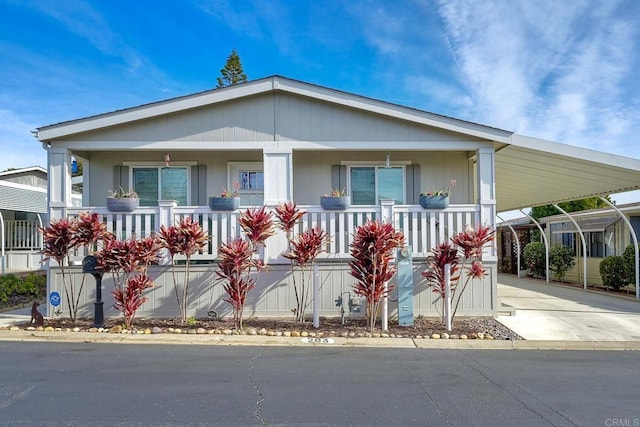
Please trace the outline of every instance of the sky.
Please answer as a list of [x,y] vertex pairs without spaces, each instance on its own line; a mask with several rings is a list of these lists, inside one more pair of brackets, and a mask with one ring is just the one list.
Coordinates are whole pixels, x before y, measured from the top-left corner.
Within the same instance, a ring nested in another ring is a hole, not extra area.
[[[544,139],[640,159],[640,1],[634,0],[388,0],[325,0],[319,1],[249,0],[0,0],[0,170],[46,164],[46,153],[32,133],[37,127],[212,89],[232,48],[238,52],[249,80],[278,75]],[[640,200],[638,192],[612,197],[619,203]]]

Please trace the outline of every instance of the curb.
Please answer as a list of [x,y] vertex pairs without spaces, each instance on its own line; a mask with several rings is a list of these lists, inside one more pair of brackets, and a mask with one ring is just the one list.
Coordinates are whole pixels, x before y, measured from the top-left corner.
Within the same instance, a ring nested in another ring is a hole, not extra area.
[[596,350],[619,351],[640,351],[640,341],[555,341],[533,340],[470,340],[391,338],[352,338],[334,337],[323,339],[315,339],[292,337],[283,337],[236,335],[148,334],[116,334],[89,332],[49,332],[21,330],[17,331],[1,331],[0,342],[47,342],[70,343],[173,345],[280,346],[334,347],[369,348],[440,349],[475,350]]

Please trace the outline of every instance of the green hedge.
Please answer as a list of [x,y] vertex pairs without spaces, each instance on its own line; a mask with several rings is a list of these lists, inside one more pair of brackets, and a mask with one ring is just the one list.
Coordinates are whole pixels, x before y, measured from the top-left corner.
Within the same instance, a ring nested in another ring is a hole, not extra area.
[[21,278],[13,274],[7,274],[0,277],[0,304],[5,305],[13,305],[31,301],[43,297],[46,292],[46,278],[43,274],[31,273],[26,276]]

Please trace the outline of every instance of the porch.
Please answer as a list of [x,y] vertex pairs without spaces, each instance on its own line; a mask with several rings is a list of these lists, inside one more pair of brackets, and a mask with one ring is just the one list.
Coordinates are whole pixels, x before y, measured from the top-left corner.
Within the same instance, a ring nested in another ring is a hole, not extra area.
[[[480,205],[464,204],[451,205],[445,209],[425,209],[418,205],[398,205],[391,200],[376,205],[352,206],[344,211],[326,211],[318,205],[297,205],[306,213],[296,227],[295,234],[316,226],[324,230],[332,239],[318,259],[326,260],[350,258],[350,247],[355,229],[369,220],[392,221],[395,228],[405,234],[406,244],[412,248],[412,255],[415,259],[428,257],[432,248],[446,241],[469,226],[474,226],[479,223],[480,213]],[[99,214],[110,232],[120,239],[125,239],[132,236],[145,237],[159,232],[161,226],[167,227],[178,223],[181,219],[188,217],[199,222],[211,239],[205,251],[191,257],[198,263],[214,262],[217,257],[218,248],[224,243],[242,235],[238,220],[243,211],[255,207],[245,206],[233,211],[213,211],[207,206],[180,206],[174,201],[160,201],[158,207],[140,207],[131,212],[121,213],[110,212],[104,207],[67,208],[67,215],[73,217],[84,211],[91,211]],[[277,235],[268,240],[264,255],[266,263],[290,263],[282,256],[287,249],[287,242],[283,232],[279,231]],[[78,253],[75,259],[80,260],[84,254]],[[161,264],[166,264],[170,261],[165,258]]]

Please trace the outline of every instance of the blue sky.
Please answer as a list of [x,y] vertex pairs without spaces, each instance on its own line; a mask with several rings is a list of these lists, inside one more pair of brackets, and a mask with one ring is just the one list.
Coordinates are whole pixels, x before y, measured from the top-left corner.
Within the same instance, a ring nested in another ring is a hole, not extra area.
[[46,164],[45,152],[29,131],[41,126],[214,88],[230,50],[237,49],[250,80],[275,74],[554,141],[640,158],[640,1],[472,0],[374,1],[200,0],[138,1],[113,0],[0,0],[0,169]]

